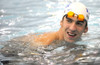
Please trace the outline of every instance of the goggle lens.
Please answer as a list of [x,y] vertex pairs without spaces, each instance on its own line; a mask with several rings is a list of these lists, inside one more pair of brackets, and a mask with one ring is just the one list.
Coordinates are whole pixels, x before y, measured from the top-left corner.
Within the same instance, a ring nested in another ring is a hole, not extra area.
[[71,12],[71,11],[67,13],[67,16],[70,17],[74,17],[75,13],[74,15],[74,12]]
[[84,20],[84,16],[80,14],[79,16],[78,14],[78,19],[79,21],[83,21]]
[[[75,15],[75,13],[71,11],[70,10],[67,14],[67,17],[71,18],[69,17],[74,17]],[[78,20],[80,21],[84,21],[84,16],[82,14],[78,14],[80,15],[77,15]]]

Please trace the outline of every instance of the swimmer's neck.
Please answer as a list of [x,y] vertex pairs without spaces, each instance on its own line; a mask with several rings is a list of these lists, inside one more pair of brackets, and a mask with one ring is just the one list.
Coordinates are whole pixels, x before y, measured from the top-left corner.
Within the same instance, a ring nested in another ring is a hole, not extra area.
[[58,34],[56,35],[58,40],[64,40],[64,36],[63,35],[61,27],[56,33]]

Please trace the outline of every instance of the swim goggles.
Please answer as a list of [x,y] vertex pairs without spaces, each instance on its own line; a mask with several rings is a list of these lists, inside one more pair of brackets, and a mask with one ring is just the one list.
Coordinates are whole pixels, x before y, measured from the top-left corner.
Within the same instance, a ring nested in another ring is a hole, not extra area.
[[73,17],[74,17],[76,14],[79,21],[84,21],[85,20],[84,15],[80,14],[78,15],[71,11],[70,10],[67,14],[67,17],[70,17],[68,18]]

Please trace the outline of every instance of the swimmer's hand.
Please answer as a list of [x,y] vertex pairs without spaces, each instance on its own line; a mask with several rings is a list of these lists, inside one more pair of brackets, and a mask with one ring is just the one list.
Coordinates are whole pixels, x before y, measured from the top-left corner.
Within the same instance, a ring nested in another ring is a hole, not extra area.
[[41,55],[38,53],[33,53],[32,51],[31,55]]

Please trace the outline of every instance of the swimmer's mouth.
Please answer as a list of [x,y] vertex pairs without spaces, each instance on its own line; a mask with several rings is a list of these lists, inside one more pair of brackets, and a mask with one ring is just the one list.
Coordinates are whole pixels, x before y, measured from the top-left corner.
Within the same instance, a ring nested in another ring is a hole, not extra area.
[[74,38],[77,34],[69,32],[67,32],[67,33],[70,38]]

